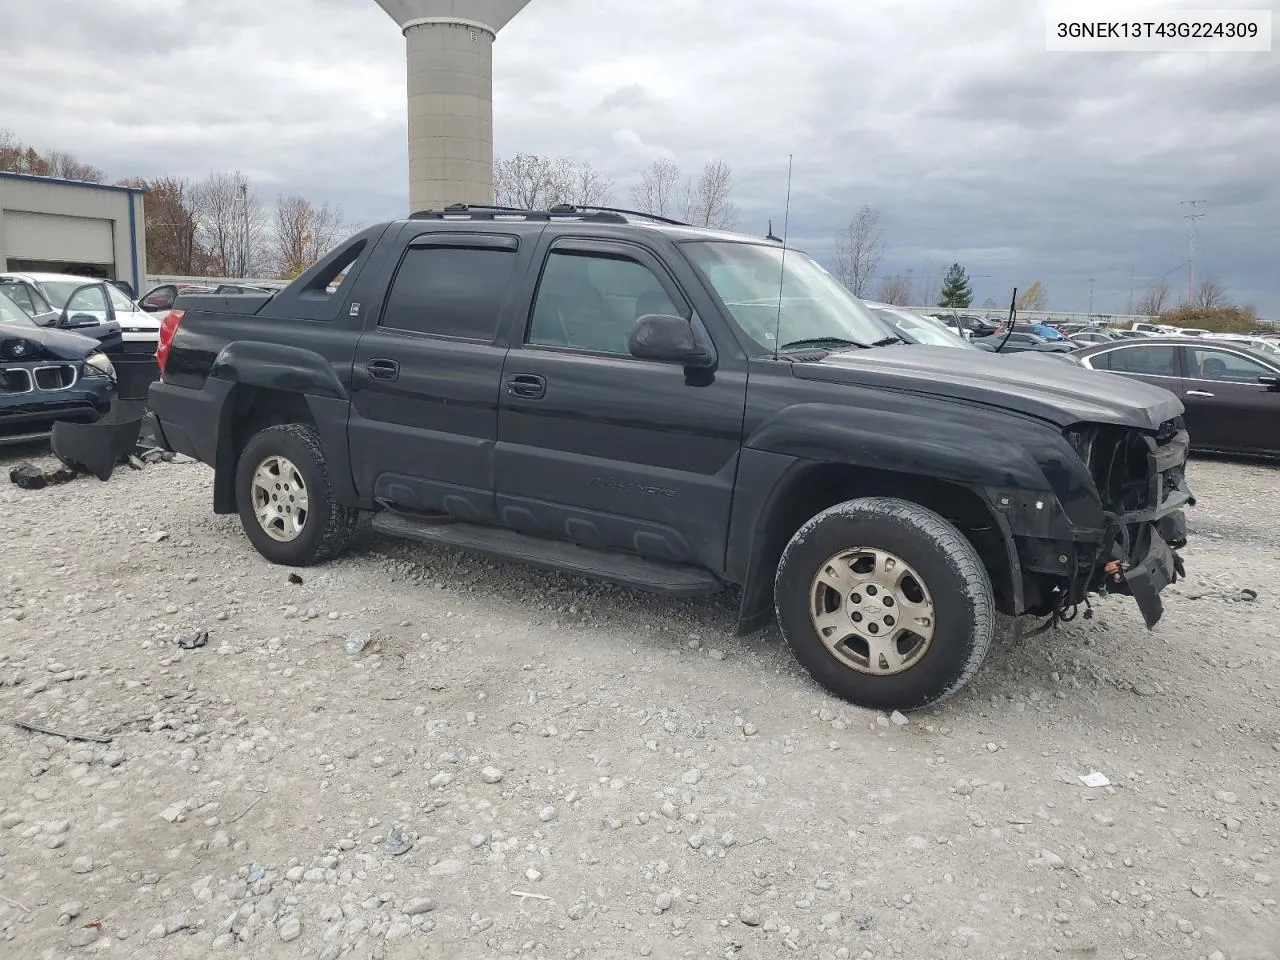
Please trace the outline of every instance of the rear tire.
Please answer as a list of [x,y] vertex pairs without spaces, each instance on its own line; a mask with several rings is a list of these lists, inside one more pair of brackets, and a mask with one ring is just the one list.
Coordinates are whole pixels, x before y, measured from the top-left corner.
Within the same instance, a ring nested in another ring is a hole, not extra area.
[[359,512],[336,503],[319,435],[311,425],[294,423],[265,428],[250,438],[242,451],[237,465],[235,485],[237,508],[246,535],[259,553],[274,564],[299,567],[321,563],[338,555],[348,545],[358,522]]
[[958,529],[936,513],[911,502],[890,498],[865,498],[841,503],[815,516],[796,533],[784,551],[775,580],[775,606],[781,631],[797,659],[822,686],[841,698],[872,709],[909,711],[946,699],[972,677],[984,659],[994,636],[994,600],[990,578],[976,550]]

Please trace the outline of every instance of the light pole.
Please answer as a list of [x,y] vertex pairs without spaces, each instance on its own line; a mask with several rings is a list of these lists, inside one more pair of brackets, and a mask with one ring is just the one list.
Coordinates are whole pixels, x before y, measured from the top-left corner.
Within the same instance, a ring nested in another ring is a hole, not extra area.
[[1191,207],[1192,212],[1184,217],[1188,222],[1189,226],[1188,237],[1189,244],[1188,265],[1188,285],[1187,302],[1188,306],[1192,305],[1194,293],[1194,264],[1195,242],[1195,221],[1201,218],[1206,214],[1198,214],[1194,212],[1198,205],[1208,203],[1203,200],[1190,200],[1188,201],[1180,201],[1180,205],[1186,205]]

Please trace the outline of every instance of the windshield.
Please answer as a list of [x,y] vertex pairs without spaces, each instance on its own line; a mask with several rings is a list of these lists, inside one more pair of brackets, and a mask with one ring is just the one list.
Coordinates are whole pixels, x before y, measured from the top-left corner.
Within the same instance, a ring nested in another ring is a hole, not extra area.
[[878,318],[812,258],[795,250],[785,250],[779,246],[727,241],[692,241],[681,245],[693,263],[699,269],[738,325],[759,347],[771,352],[786,344],[822,341],[866,347],[896,337],[894,329]]
[[112,284],[107,284],[106,288],[115,310],[119,312],[138,312],[139,309],[134,302],[134,301]]
[[877,308],[872,308],[874,313],[910,341],[922,344],[967,349],[978,349],[968,341],[952,332],[942,324],[906,311]]
[[76,290],[85,285],[85,281],[71,280],[73,281],[41,281],[40,286],[44,294],[54,306],[59,310],[65,307],[68,298]]
[[0,323],[30,326],[35,326],[34,322],[27,313],[20,308],[4,291],[0,288]]

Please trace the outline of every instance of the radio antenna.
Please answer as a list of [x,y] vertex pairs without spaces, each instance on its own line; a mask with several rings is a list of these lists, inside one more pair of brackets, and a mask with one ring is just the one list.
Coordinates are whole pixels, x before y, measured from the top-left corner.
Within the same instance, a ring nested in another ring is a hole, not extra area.
[[785,263],[789,233],[789,213],[791,197],[793,156],[789,154],[786,199],[780,268],[778,303],[775,330],[775,340],[774,359],[777,360],[780,344],[781,315],[785,283]]
[[1007,323],[1007,329],[1004,337],[1000,344],[995,348],[995,352],[1000,352],[1008,342],[1013,332],[1016,321],[1017,310],[1016,306],[1017,302],[1017,289],[1015,286],[1011,299],[1009,315]]

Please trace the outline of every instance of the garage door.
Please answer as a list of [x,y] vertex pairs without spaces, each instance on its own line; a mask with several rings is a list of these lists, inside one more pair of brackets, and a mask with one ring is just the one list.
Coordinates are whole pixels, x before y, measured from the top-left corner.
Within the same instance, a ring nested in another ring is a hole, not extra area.
[[96,263],[114,263],[113,223],[109,220],[95,219],[6,210],[3,215],[5,255],[12,260],[28,260]]

